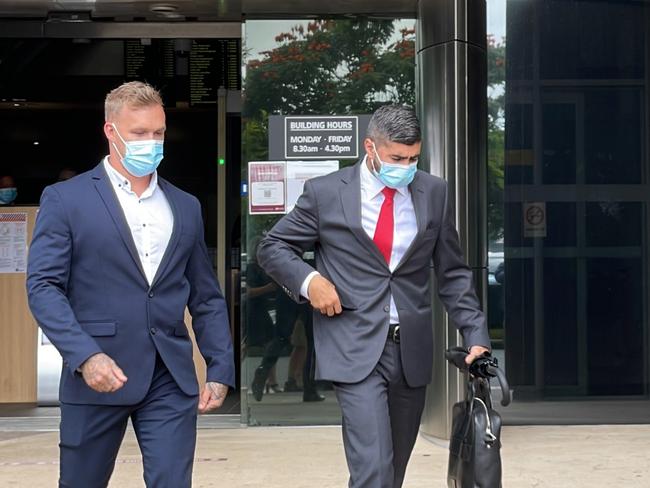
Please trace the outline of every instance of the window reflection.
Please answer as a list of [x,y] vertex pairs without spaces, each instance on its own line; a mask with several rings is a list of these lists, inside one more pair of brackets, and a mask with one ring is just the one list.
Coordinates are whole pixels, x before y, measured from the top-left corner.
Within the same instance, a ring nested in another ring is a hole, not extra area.
[[[388,103],[415,104],[415,20],[372,20],[358,18],[331,20],[247,21],[245,25],[244,60],[244,102],[242,113],[243,180],[247,179],[247,162],[269,160],[269,115],[337,115],[370,114],[379,106]],[[282,215],[247,215],[244,227],[246,245],[241,262],[245,264],[242,321],[243,325],[242,384],[247,394],[242,396],[244,420],[251,424],[302,424],[340,423],[340,412],[330,385],[313,381],[313,339],[310,307],[293,303],[260,269],[254,256],[256,244],[265,231],[270,228]],[[339,167],[354,164],[357,160],[339,160]],[[243,208],[249,207],[245,195],[242,199]],[[314,259],[312,249],[306,258]]]
[[[648,202],[646,142],[649,138],[646,118],[647,67],[645,54],[649,31],[646,3],[624,0],[613,2],[562,0],[488,0],[489,49],[496,53],[501,48],[490,39],[502,39],[505,53],[505,75],[503,79],[503,154],[497,145],[488,144],[490,166],[500,159],[503,173],[488,173],[493,186],[503,185],[503,218],[489,213],[491,272],[499,266],[492,258],[503,241],[503,271],[502,294],[490,293],[490,308],[502,309],[507,376],[515,390],[515,400],[648,395],[647,346],[648,323],[645,284],[648,278],[647,246]],[[532,201],[545,205],[545,228],[542,236],[529,237],[524,207]],[[496,140],[500,126],[491,123],[489,141]],[[487,87],[491,103],[496,103],[494,88]],[[491,328],[496,331],[498,314],[492,314]],[[491,196],[490,205],[497,207],[500,198]],[[502,12],[500,16],[490,15],[490,10]],[[489,73],[497,69],[489,64]]]

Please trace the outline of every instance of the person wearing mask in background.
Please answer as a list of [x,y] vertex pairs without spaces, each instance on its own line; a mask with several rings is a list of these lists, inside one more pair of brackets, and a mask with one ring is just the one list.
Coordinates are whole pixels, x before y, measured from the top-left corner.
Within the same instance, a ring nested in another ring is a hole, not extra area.
[[[156,169],[162,159],[165,130],[165,114],[159,92],[142,82],[129,82],[111,91],[106,97],[104,133],[108,141],[109,155],[92,170],[44,189],[28,258],[27,287],[30,307],[35,319],[64,358],[60,389],[61,418],[60,431],[60,487],[98,488],[107,486],[130,418],[142,453],[146,486],[158,488],[190,488],[196,439],[197,410],[203,413],[221,406],[230,386],[235,386],[233,352],[225,303],[210,262],[204,240],[200,202],[158,176]],[[207,363],[207,383],[199,390],[192,354],[193,347],[183,318],[186,306],[192,316],[192,324],[201,354]]]
[[12,176],[8,175],[0,176],[0,206],[7,206],[12,205],[17,197],[17,190],[16,186],[15,181]]
[[[260,265],[296,301],[309,301],[314,309],[314,335],[317,379],[332,380],[343,418],[343,440],[350,476],[349,487],[354,488],[398,488],[402,486],[407,464],[417,436],[425,400],[425,389],[431,379],[434,349],[432,325],[430,263],[436,272],[438,293],[470,352],[468,362],[488,351],[490,344],[485,320],[473,287],[471,272],[463,259],[454,221],[453,201],[444,180],[417,169],[421,140],[419,123],[413,110],[399,105],[387,105],[378,109],[371,118],[364,142],[365,157],[355,165],[306,182],[304,192],[293,210],[276,223],[259,245],[258,258]],[[302,259],[303,252],[315,246],[316,270]]]

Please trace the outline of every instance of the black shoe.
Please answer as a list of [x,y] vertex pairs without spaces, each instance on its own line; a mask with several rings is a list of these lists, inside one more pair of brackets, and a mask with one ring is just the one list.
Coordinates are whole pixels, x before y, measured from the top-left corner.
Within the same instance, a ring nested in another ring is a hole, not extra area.
[[290,378],[285,382],[284,387],[284,392],[302,392],[303,388],[299,386],[294,378]]
[[254,397],[256,401],[261,401],[264,393],[264,390],[267,377],[267,372],[263,367],[258,367],[255,371],[254,379],[251,386],[252,391]]
[[325,397],[321,395],[316,391],[307,391],[303,393],[303,402],[317,402],[324,401]]

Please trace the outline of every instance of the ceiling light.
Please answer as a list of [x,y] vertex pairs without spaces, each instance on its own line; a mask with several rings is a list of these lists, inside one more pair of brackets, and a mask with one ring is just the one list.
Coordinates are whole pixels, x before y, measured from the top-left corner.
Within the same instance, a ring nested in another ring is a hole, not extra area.
[[170,4],[166,4],[163,3],[159,4],[154,4],[150,6],[150,11],[156,13],[166,15],[172,14],[176,13],[179,9],[178,5]]

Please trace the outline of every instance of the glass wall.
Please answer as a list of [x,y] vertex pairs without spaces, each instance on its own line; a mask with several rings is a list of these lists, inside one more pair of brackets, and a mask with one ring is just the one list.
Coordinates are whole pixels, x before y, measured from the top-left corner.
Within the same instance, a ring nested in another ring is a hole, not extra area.
[[[507,373],[517,400],[565,400],[627,399],[633,403],[648,396],[648,198],[648,70],[650,22],[648,3],[636,1],[510,0],[488,0],[489,64],[489,130],[490,324],[496,347],[503,348]],[[612,412],[611,420],[628,415],[621,409]],[[650,421],[649,408],[637,421]],[[553,414],[562,416],[562,405]]]
[[[369,115],[380,105],[391,102],[414,105],[415,91],[414,84],[415,24],[413,20],[369,20],[361,18],[333,20],[270,20],[246,21],[244,29],[244,102],[242,112],[243,183],[248,181],[248,162],[279,161],[271,148],[284,134],[272,133],[274,116]],[[273,425],[339,423],[341,415],[329,383],[314,381],[311,309],[306,305],[298,306],[266,275],[256,262],[255,251],[261,237],[284,213],[249,214],[249,192],[244,183],[242,195],[243,234],[242,277],[242,420],[250,424]],[[330,157],[341,167],[357,163],[357,159],[339,159]],[[359,117],[359,140],[364,136],[363,118]],[[303,257],[313,260],[313,251]]]

